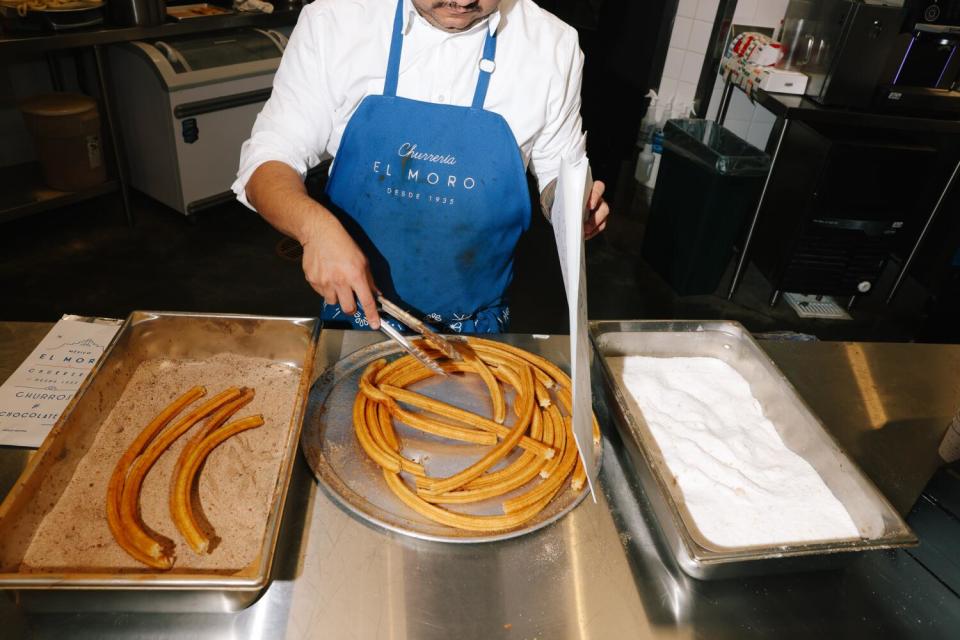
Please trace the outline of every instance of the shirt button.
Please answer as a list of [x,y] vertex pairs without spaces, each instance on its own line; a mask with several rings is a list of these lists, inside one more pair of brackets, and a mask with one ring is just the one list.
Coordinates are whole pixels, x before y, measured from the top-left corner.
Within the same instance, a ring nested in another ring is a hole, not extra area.
[[443,94],[439,94],[441,95],[438,95],[437,101],[441,103],[445,102],[445,97]]

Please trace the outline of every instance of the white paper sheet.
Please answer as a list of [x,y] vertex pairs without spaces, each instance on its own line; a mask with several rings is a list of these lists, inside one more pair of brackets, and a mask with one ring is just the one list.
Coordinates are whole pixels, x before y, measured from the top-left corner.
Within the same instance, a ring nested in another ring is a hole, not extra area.
[[121,320],[88,319],[65,315],[51,330],[32,353],[0,387],[0,445],[31,447],[38,448],[67,405],[72,398],[119,328]]
[[593,454],[592,401],[590,374],[591,351],[587,334],[587,296],[584,251],[583,226],[587,200],[592,188],[592,180],[588,160],[584,158],[577,163],[562,161],[556,186],[554,202],[551,209],[551,219],[560,259],[568,305],[570,333],[570,355],[573,407],[573,429],[578,449],[583,460],[592,497],[596,501],[593,484],[596,472]]

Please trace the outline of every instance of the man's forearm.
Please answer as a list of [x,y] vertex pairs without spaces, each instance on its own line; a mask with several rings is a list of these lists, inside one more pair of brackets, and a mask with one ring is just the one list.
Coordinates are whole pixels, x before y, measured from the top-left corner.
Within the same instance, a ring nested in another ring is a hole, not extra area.
[[281,232],[294,238],[303,244],[322,226],[329,223],[333,217],[330,211],[310,197],[298,173],[286,164],[276,161],[269,161],[259,166],[253,173],[246,186],[247,198],[265,220]]
[[247,199],[270,224],[300,242],[304,249],[302,262],[305,278],[316,291],[321,294],[328,305],[338,304],[347,315],[355,314],[358,300],[372,329],[378,329],[380,325],[374,294],[377,290],[366,257],[336,217],[327,209],[309,197],[298,173],[290,167],[280,162],[267,162],[256,169],[245,187]]

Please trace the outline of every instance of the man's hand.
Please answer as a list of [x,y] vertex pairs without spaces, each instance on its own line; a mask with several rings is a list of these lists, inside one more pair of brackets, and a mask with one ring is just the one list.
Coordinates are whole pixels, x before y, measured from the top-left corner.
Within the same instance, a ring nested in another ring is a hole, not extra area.
[[375,330],[379,329],[380,323],[374,294],[377,290],[366,258],[353,239],[332,213],[308,195],[300,177],[292,168],[280,162],[270,161],[258,167],[246,185],[246,195],[261,215],[277,229],[299,241],[304,251],[302,266],[306,280],[324,299],[327,304],[339,304],[345,313],[352,315],[356,310],[356,300],[360,302],[370,327]]
[[357,309],[355,300],[359,301],[370,327],[376,331],[380,323],[374,294],[377,290],[366,258],[349,234],[334,216],[318,217],[300,240],[304,251],[302,265],[305,277],[314,290],[321,294],[328,305],[338,304],[346,314],[353,315]]
[[610,212],[608,205],[602,196],[605,190],[605,184],[601,181],[595,181],[587,203],[588,216],[584,224],[584,237],[587,241],[600,233],[605,229],[608,216]]

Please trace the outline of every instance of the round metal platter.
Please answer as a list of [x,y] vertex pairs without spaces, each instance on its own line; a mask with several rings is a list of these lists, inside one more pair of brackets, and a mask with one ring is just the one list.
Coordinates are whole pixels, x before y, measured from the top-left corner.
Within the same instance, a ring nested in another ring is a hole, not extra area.
[[[488,542],[518,537],[546,526],[562,517],[576,506],[588,492],[588,487],[575,493],[567,480],[564,487],[536,517],[520,528],[503,532],[485,533],[460,530],[431,521],[404,505],[389,489],[379,466],[369,459],[356,440],[352,420],[352,407],[357,393],[360,374],[369,363],[380,358],[391,360],[406,353],[395,343],[386,341],[355,351],[323,373],[311,389],[301,439],[301,443],[308,463],[318,480],[341,505],[361,518],[395,532],[426,540],[462,543]],[[425,466],[428,476],[437,477],[452,475],[481,457],[489,447],[456,443],[415,430],[395,421],[395,428],[403,443],[403,454]],[[491,413],[487,389],[477,375],[452,375],[444,378],[436,376],[409,387],[416,391],[489,417]],[[473,515],[500,515],[502,500],[529,490],[529,483],[519,489],[493,500],[449,508]],[[508,458],[492,469],[500,469],[521,454],[515,449]],[[595,446],[593,453],[599,467],[602,446]],[[511,410],[505,423],[509,426],[515,418]],[[513,401],[511,390],[506,400]],[[403,473],[409,485],[412,479]]]

